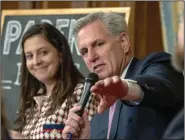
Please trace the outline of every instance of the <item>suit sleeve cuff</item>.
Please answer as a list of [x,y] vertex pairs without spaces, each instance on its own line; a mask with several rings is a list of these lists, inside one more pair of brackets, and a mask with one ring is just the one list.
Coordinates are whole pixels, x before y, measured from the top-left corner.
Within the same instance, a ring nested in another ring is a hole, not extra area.
[[132,99],[134,100],[127,100],[126,102],[131,105],[135,106],[139,105],[142,101],[144,97],[144,93],[140,86],[136,83],[138,82],[133,80],[127,79],[123,79],[127,82],[128,86],[129,90],[128,89],[128,94],[126,95],[138,95],[141,97],[137,100]]

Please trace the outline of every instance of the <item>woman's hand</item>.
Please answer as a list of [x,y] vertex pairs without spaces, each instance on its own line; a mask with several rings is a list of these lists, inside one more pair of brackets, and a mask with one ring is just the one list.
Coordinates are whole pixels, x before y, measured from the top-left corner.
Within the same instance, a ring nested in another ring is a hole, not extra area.
[[9,130],[9,134],[12,139],[26,139],[20,132],[12,130]]
[[62,137],[65,139],[69,139],[69,135],[72,135],[72,138],[83,139],[90,139],[90,122],[88,120],[88,116],[86,111],[85,110],[82,116],[83,117],[78,116],[75,112],[79,111],[81,108],[81,107],[77,105],[75,106],[71,109],[70,110],[69,112],[67,121],[65,122],[65,126],[64,128]]

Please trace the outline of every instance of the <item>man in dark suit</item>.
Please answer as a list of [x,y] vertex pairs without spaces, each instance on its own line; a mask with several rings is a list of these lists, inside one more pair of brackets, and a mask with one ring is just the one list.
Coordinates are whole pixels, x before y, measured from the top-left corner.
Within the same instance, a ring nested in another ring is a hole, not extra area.
[[[184,108],[182,108],[173,119],[169,124],[167,128],[164,133],[163,138],[164,139],[176,139],[181,140],[179,139],[184,139]],[[173,66],[177,71],[182,72],[184,71],[184,16],[182,16],[179,26],[178,34],[177,36],[178,40],[177,44],[175,48],[175,52],[173,57],[172,58],[172,62]],[[183,13],[184,15],[184,12]]]
[[170,54],[164,53],[152,53],[142,60],[136,59],[133,55],[130,44],[127,25],[123,17],[115,13],[105,13],[101,12],[92,14],[78,20],[74,29],[74,34],[81,54],[89,70],[98,74],[100,79],[90,90],[99,97],[100,101],[98,108],[98,113],[100,114],[95,115],[91,122],[90,127],[88,122],[83,120],[87,120],[87,114],[80,118],[75,112],[81,109],[78,105],[70,110],[63,133],[64,133],[64,138],[67,138],[67,134],[70,133],[79,138],[89,138],[88,135],[93,139],[126,139],[130,140],[135,139],[144,140],[161,138],[165,128],[170,120],[183,103],[183,80],[182,75],[174,70],[171,66]]

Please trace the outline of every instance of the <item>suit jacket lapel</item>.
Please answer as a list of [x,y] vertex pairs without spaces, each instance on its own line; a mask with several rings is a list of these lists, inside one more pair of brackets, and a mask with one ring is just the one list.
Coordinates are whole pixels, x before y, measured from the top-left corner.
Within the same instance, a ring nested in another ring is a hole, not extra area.
[[125,80],[126,79],[136,76],[134,75],[137,75],[138,66],[139,68],[140,66],[141,61],[134,57],[129,67],[125,76]]
[[[116,106],[112,122],[110,133],[109,139],[115,139],[118,127],[120,115],[120,112],[123,104],[121,100],[118,100]],[[125,79],[129,78],[135,75],[136,73],[136,67],[137,69],[140,65],[139,61],[135,58],[134,57],[128,69],[126,74]]]
[[114,139],[116,135],[118,125],[119,121],[120,113],[122,104],[120,100],[118,100],[116,106],[114,113],[114,114],[111,127],[109,139]]

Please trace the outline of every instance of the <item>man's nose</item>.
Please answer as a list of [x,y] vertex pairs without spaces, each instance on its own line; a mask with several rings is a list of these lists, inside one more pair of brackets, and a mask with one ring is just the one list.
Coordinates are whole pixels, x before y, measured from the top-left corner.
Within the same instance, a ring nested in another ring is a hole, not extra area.
[[92,50],[91,49],[88,53],[88,61],[93,62],[95,62],[99,57],[99,56],[96,51]]

